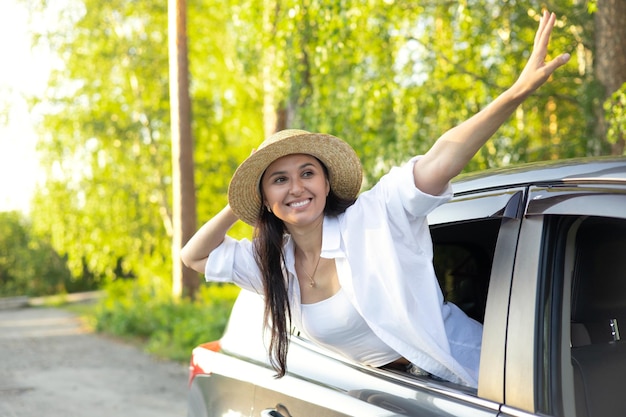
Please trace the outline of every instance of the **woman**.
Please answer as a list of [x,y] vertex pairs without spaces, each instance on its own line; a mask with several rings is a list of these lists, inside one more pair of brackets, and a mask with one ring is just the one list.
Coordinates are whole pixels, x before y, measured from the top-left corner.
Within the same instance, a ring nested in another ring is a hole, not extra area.
[[[545,63],[550,36],[556,17],[546,12],[541,19],[530,58],[516,83],[478,114],[442,135],[427,153],[393,169],[372,188],[357,197],[362,181],[361,166],[355,152],[344,141],[330,135],[291,130],[279,132],[266,140],[235,172],[229,188],[229,205],[199,229],[181,251],[185,265],[206,274],[207,280],[231,282],[264,295],[266,304],[265,320],[271,330],[270,359],[279,377],[285,374],[291,322],[312,340],[363,364],[374,366],[401,365],[414,374],[428,375],[472,387],[477,386],[482,327],[451,303],[444,302],[432,265],[432,244],[426,219],[427,214],[453,196],[449,183],[519,105],[569,59],[567,53]],[[239,218],[256,227],[253,241],[232,239],[225,234]]]

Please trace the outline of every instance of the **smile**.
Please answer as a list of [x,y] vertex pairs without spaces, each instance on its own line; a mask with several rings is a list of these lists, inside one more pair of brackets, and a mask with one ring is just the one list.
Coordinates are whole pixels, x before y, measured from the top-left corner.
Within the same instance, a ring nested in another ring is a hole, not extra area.
[[293,208],[299,208],[305,206],[310,203],[310,199],[306,199],[306,200],[290,203],[289,206]]

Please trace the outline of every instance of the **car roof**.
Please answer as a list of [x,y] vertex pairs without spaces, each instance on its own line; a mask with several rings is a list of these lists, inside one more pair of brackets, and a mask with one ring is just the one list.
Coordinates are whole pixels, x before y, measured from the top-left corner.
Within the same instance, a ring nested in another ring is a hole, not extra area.
[[517,186],[538,185],[558,185],[572,183],[607,183],[626,184],[626,157],[605,157],[581,158],[553,161],[545,161],[518,165],[509,167],[486,170],[474,173],[462,174],[453,181],[452,186],[455,194],[462,194],[479,190],[499,189]]

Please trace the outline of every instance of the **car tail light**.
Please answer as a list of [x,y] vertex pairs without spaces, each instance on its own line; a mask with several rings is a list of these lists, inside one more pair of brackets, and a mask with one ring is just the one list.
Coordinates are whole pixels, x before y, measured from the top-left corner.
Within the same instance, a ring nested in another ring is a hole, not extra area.
[[211,374],[211,371],[204,369],[201,363],[199,363],[197,353],[197,349],[205,349],[214,352],[219,352],[221,349],[221,345],[219,340],[202,344],[195,348],[190,361],[189,370],[189,386],[195,377],[200,374]]

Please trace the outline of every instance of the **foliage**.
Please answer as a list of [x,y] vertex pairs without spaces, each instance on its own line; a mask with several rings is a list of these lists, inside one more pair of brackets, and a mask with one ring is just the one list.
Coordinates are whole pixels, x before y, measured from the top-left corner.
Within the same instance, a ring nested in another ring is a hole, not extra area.
[[[167,38],[167,11],[164,3],[112,1],[105,4],[91,0],[73,0],[60,13],[69,24],[52,32],[39,34],[39,42],[49,42],[63,60],[63,65],[52,72],[47,94],[34,103],[44,112],[39,147],[48,177],[33,201],[33,226],[36,233],[49,236],[55,248],[67,255],[70,268],[74,276],[81,277],[86,271],[109,280],[122,276],[135,276],[167,282],[171,274],[170,256],[171,212]],[[228,55],[230,50],[222,38],[210,35],[217,25],[192,21],[189,25],[201,34],[210,33],[201,42],[191,42],[192,70],[205,75],[193,79],[194,110],[197,121],[193,129],[200,149],[197,159],[199,197],[204,203],[199,209],[199,217],[205,219],[225,204],[224,194],[228,183],[228,174],[250,149],[243,151],[237,147],[242,131],[259,131],[249,114],[247,89],[236,88],[237,73],[226,64],[234,62]],[[229,73],[232,78],[225,77],[220,90],[213,80]],[[220,10],[219,6],[201,9]],[[196,15],[208,16],[198,10]]]
[[0,212],[0,297],[28,295],[29,296],[38,296],[92,289],[94,283],[86,280],[74,281],[66,265],[66,259],[60,256],[46,240],[33,236],[30,225],[19,212]]
[[[200,223],[207,220],[222,209],[227,203],[227,191],[231,176],[238,165],[260,142],[263,130],[261,82],[249,73],[245,65],[250,64],[237,59],[238,36],[249,36],[250,33],[240,33],[234,30],[237,24],[237,11],[247,6],[238,1],[193,0],[188,3],[188,35],[192,101],[196,189],[198,205],[197,212]],[[230,232],[235,237],[251,236],[251,228],[240,222]]]
[[[427,150],[441,133],[477,112],[514,82],[528,56],[541,9],[531,0],[465,0],[456,2],[289,0],[191,0],[188,4],[188,33],[198,218],[203,222],[224,207],[229,180],[239,162],[261,141],[269,108],[286,114],[288,126],[336,134],[352,144],[364,163],[367,189],[391,166]],[[166,2],[68,0],[63,8],[48,0],[21,0],[29,3],[34,13],[58,13],[59,27],[35,34],[39,42],[48,43],[61,60],[50,77],[48,93],[34,103],[42,113],[40,151],[48,176],[32,203],[33,233],[49,242],[65,258],[75,280],[87,277],[109,282],[131,277],[141,284],[167,294],[171,273],[171,191]],[[552,0],[548,7],[560,16],[549,52],[569,51],[574,58],[546,85],[529,98],[470,163],[468,171],[521,162],[607,153],[609,144],[594,130],[601,94],[592,74],[593,21],[583,1]],[[250,236],[250,228],[240,223],[231,232],[236,237]]]
[[[349,140],[362,159],[366,174],[366,189],[391,166],[400,163],[412,155],[425,152],[441,133],[479,111],[514,82],[529,54],[541,9],[532,1],[487,2],[483,1],[430,2],[286,1],[264,2],[265,7],[273,10],[269,18],[272,24],[261,26],[252,22],[265,12],[243,5],[248,14],[237,14],[238,20],[248,20],[237,37],[242,44],[239,58],[252,68],[252,62],[266,63],[272,73],[275,100],[292,112],[290,124],[312,130],[330,132]],[[588,109],[584,107],[598,97],[592,89],[587,90],[583,100],[579,100],[581,86],[588,86],[590,71],[582,65],[569,65],[558,72],[559,76],[528,100],[470,164],[468,170],[482,169],[526,161],[580,156],[588,153],[590,136],[582,137],[579,132],[593,133],[591,118],[580,116]],[[549,6],[561,16],[551,50],[579,52],[584,63],[588,49],[589,14],[579,2],[561,0]]]
[[611,97],[605,101],[604,105],[605,115],[608,125],[607,140],[612,144],[621,144],[622,153],[626,156],[626,148],[624,145],[624,141],[626,141],[626,82],[621,88],[611,95]]
[[33,226],[36,233],[49,236],[54,246],[68,257],[68,264],[74,276],[81,277],[85,269],[91,273],[111,279],[119,275],[148,275],[147,271],[162,270],[166,275],[171,267],[166,255],[169,251],[168,228],[169,171],[167,59],[166,37],[161,28],[166,26],[165,7],[159,3],[115,1],[93,4],[74,1],[69,3],[66,12],[73,11],[70,16],[71,30],[60,29],[46,36],[63,60],[63,66],[52,71],[46,96],[37,103],[47,109],[40,126],[41,134],[39,148],[47,175],[47,182],[38,192],[33,202]]
[[201,343],[221,338],[229,313],[240,289],[232,285],[221,285],[215,284],[203,286],[199,289],[196,301],[182,300],[174,300],[166,294],[160,294],[144,285],[138,285],[133,281],[117,281],[107,287],[107,297],[100,302],[95,311],[95,330],[133,339],[139,338],[145,344],[148,351],[163,357],[180,361],[188,360],[192,348]]

